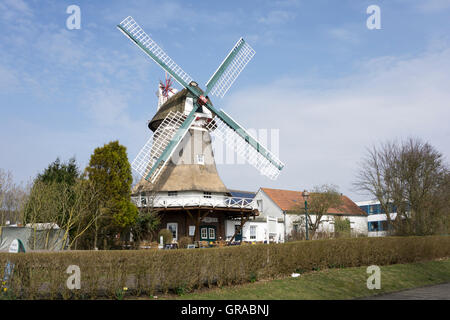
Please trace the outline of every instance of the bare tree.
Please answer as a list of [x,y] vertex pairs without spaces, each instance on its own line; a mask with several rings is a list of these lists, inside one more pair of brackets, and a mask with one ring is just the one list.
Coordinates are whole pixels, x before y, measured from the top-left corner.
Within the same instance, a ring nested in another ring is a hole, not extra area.
[[[92,227],[101,216],[102,213],[99,205],[100,191],[90,180],[83,180],[79,179],[74,187],[73,200],[72,205],[67,208],[68,219],[63,222],[62,227],[65,230],[64,239],[68,244],[70,249],[76,241],[90,228]],[[66,194],[63,200],[64,202],[69,201],[70,194]],[[68,241],[69,231],[72,231],[72,238]]]
[[[367,154],[361,163],[354,186],[359,190],[370,194],[377,199],[386,215],[388,225],[394,233],[401,235],[413,234],[417,235],[436,234],[441,228],[438,222],[442,220],[443,216],[448,217],[448,201],[442,200],[448,197],[449,190],[448,183],[448,169],[443,160],[443,155],[430,145],[416,138],[410,138],[401,143],[389,142],[382,144],[378,147],[374,146],[367,150]],[[396,210],[396,219],[391,219],[390,213]]]
[[2,169],[0,169],[0,221],[0,225],[4,225],[6,221],[6,214],[9,213],[6,207],[7,198],[10,191],[13,185],[12,173],[8,170],[7,172]]
[[[324,221],[323,217],[325,216],[330,208],[339,208],[342,204],[342,197],[337,186],[330,185],[315,186],[310,194],[310,198],[307,203],[308,217],[308,229],[311,233],[311,237],[314,237],[320,226]],[[301,215],[297,223],[301,228],[305,228],[305,218],[304,220],[305,210],[304,203],[302,202],[294,207],[294,208],[288,211],[288,214],[292,214]]]
[[17,184],[13,183],[11,187],[8,191],[5,196],[4,205],[5,210],[9,213],[9,217],[10,221],[15,223],[19,223],[23,221],[22,216],[23,211],[26,200],[28,196],[28,188],[21,185],[23,184]]
[[94,225],[101,215],[99,208],[100,189],[99,191],[93,183],[88,180],[78,179],[74,186],[69,187],[63,182],[45,182],[37,180],[34,184],[29,198],[25,212],[25,222],[34,225],[37,223],[48,223],[54,227],[58,226],[63,233],[62,249],[66,246],[70,247],[90,228]]

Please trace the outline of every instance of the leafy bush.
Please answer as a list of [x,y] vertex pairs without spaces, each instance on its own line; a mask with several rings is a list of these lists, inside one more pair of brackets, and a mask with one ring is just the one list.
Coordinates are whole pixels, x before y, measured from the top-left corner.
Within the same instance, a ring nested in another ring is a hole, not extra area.
[[[8,260],[15,264],[14,272],[10,284],[10,289],[17,299],[94,299],[98,297],[116,299],[123,297],[123,288],[128,288],[128,295],[153,295],[159,292],[173,292],[183,294],[197,288],[246,283],[260,279],[268,279],[288,275],[296,271],[307,272],[313,270],[374,265],[383,265],[431,260],[450,256],[450,236],[429,236],[423,237],[346,238],[291,242],[282,244],[261,244],[208,249],[180,250],[69,251],[59,252],[0,253],[0,266],[4,266]],[[70,264],[80,266],[81,276],[81,288],[77,290],[69,290],[66,285],[69,275],[65,272]]]
[[168,244],[172,243],[173,239],[173,235],[171,231],[167,229],[161,229],[158,234],[158,243],[160,240],[161,235],[163,238],[163,244]]
[[349,219],[346,218],[344,219],[340,217],[336,217],[334,222],[335,236],[338,237],[350,237],[351,235],[351,228]]

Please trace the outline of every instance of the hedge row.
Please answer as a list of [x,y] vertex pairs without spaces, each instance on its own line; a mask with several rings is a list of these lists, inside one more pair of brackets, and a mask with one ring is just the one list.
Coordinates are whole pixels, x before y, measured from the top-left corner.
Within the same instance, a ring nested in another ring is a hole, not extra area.
[[[120,297],[125,286],[132,295],[152,295],[158,292],[185,292],[205,286],[218,286],[243,283],[262,278],[272,278],[288,275],[294,272],[304,272],[318,269],[406,263],[436,259],[450,256],[450,236],[431,236],[423,237],[350,238],[292,242],[283,244],[268,244],[202,249],[115,251],[79,251],[14,254],[0,253],[0,265],[5,266],[8,261],[14,263],[14,272],[7,291],[9,296],[23,299],[114,298]],[[81,274],[81,289],[69,290],[65,284],[70,275],[65,272],[70,264],[79,266]]]

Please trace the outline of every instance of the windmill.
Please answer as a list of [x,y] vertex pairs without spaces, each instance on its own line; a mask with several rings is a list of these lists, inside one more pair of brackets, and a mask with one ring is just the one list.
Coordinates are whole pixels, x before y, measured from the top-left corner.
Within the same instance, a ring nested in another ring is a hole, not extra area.
[[[262,174],[275,180],[285,165],[252,136],[227,113],[214,107],[208,95],[210,94],[220,97],[224,96],[244,68],[254,55],[255,51],[241,37],[206,84],[206,91],[202,90],[195,81],[164,52],[155,41],[150,38],[130,15],[117,25],[118,29],[143,51],[174,79],[179,83],[190,96],[194,97],[192,107],[189,112],[171,112],[162,120],[152,136],[146,143],[132,163],[132,167],[146,180],[152,183],[156,181],[170,160],[178,146],[190,129],[199,121],[203,121],[204,128],[222,140]],[[206,122],[200,115],[211,115],[206,117]]]

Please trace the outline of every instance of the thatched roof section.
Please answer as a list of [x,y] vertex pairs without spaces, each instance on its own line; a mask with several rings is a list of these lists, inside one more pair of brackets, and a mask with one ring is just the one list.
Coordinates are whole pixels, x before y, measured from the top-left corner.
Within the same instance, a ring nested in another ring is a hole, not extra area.
[[154,116],[149,123],[149,128],[154,132],[159,125],[170,112],[170,111],[177,112],[184,112],[185,105],[185,101],[188,96],[192,98],[192,96],[187,89],[183,89],[175,94],[171,97],[162,105]]
[[[201,191],[225,193],[230,193],[220,178],[217,171],[212,150],[211,141],[211,137],[209,131],[190,129],[190,135],[186,136],[173,154],[177,156],[176,164],[170,160],[166,167],[157,179],[155,185],[143,179],[134,187],[132,193],[135,194],[143,192],[149,193],[163,191]],[[198,164],[196,158],[198,151],[204,155],[204,164]],[[194,146],[201,146],[201,152]]]
[[221,180],[217,172],[215,165],[199,165],[195,164],[181,165],[182,164],[176,165],[169,163],[154,185],[144,179],[143,179],[133,188],[133,194],[144,192],[151,192],[155,191],[159,192],[172,191],[200,191],[215,192],[228,193],[227,189]]
[[[166,101],[159,109],[155,115],[150,121],[148,126],[150,130],[154,132],[165,118],[171,111],[176,112],[184,112],[185,108],[186,98],[190,97],[191,98],[195,98],[187,89],[183,89],[175,94]],[[201,92],[203,91],[200,88],[197,89]],[[213,103],[208,98],[209,103]],[[212,115],[215,116],[215,114]]]

